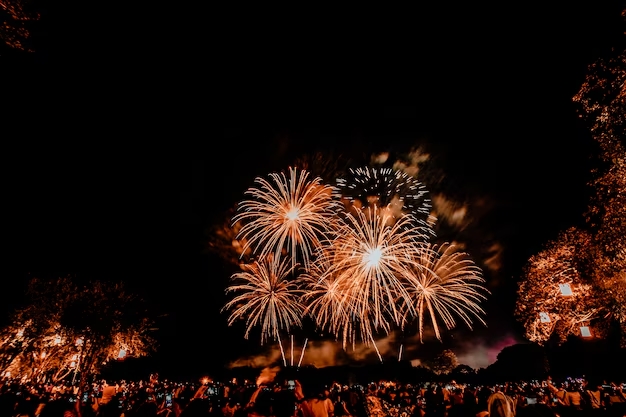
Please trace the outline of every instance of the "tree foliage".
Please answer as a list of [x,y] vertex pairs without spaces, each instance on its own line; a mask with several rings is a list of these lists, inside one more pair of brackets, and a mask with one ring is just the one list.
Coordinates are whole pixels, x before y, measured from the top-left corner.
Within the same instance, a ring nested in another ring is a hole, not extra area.
[[593,236],[593,243],[587,273],[601,295],[611,319],[620,325],[622,337],[622,344],[626,347],[626,50],[606,60],[600,60],[591,66],[589,75],[574,100],[581,105],[582,115],[589,123],[594,138],[599,145],[601,166],[594,170],[591,185],[595,192],[586,214],[586,218]]
[[[590,184],[592,195],[584,218],[585,228],[571,228],[561,233],[558,238],[547,243],[542,251],[529,259],[520,280],[516,310],[517,319],[524,325],[527,339],[543,344],[554,335],[559,342],[564,342],[569,335],[580,335],[580,325],[591,326],[593,337],[607,337],[611,328],[618,328],[622,346],[626,346],[626,134],[626,52],[622,51],[609,58],[599,60],[590,66],[585,81],[573,99],[579,106],[580,116],[589,126],[593,138],[598,144],[598,166],[593,170]],[[557,284],[572,284],[573,296],[563,296],[557,291]]]
[[518,287],[516,313],[517,319],[524,325],[526,338],[532,342],[542,344],[554,337],[560,343],[564,343],[569,335],[580,335],[580,327],[601,316],[602,310],[598,294],[591,283],[581,274],[578,265],[590,244],[588,234],[576,228],[571,228],[560,234],[556,240],[549,242],[544,250],[530,258],[523,272],[523,278]]
[[39,14],[32,11],[30,5],[27,0],[0,0],[0,41],[3,41],[6,46],[15,49],[28,52],[33,52],[30,41],[31,33],[31,23],[39,19]]
[[450,374],[453,370],[459,366],[459,363],[456,355],[451,349],[446,349],[436,355],[430,360],[426,362],[427,368],[431,370],[434,374],[439,375]]
[[473,384],[477,382],[477,370],[468,365],[464,364],[460,364],[451,371],[449,375],[449,378],[459,383],[466,383]]
[[0,331],[0,375],[34,381],[59,381],[72,375],[72,380],[78,376],[85,377],[98,373],[104,364],[111,360],[122,359],[128,356],[140,357],[150,353],[155,345],[150,333],[152,322],[142,300],[126,290],[123,284],[97,281],[81,284],[70,276],[53,280],[32,279],[28,288],[29,304],[13,313],[12,323]]

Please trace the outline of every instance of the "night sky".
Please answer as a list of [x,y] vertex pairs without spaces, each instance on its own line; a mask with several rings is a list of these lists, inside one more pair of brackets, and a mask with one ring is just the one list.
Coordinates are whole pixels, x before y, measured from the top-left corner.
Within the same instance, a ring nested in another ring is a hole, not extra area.
[[[123,280],[149,301],[158,315],[160,349],[151,364],[162,371],[196,376],[246,356],[263,352],[257,339],[244,340],[242,328],[227,328],[225,315],[219,313],[231,267],[206,249],[212,226],[221,223],[256,177],[285,169],[298,157],[319,151],[364,161],[380,151],[395,155],[423,145],[442,174],[434,190],[468,208],[468,218],[448,238],[464,242],[480,264],[490,257],[486,248],[498,247],[498,269],[485,271],[492,295],[485,305],[489,327],[447,332],[445,342],[460,354],[473,350],[484,357],[486,350],[523,340],[512,316],[517,278],[526,259],[563,228],[581,223],[595,144],[570,101],[584,79],[587,65],[625,44],[619,4],[587,1],[561,9],[536,2],[503,5],[497,10],[480,5],[387,11],[294,11],[285,20],[269,13],[200,10],[189,4],[167,16],[170,24],[145,17],[146,22],[108,12],[90,24],[64,9],[45,8],[33,39],[38,51],[28,55],[2,50],[1,60],[16,71],[2,81],[11,93],[5,103],[8,128],[3,163],[5,220],[3,317],[20,302],[27,277],[75,275],[87,279]],[[431,339],[423,349],[435,349],[442,345]],[[118,29],[106,36],[107,21]]]

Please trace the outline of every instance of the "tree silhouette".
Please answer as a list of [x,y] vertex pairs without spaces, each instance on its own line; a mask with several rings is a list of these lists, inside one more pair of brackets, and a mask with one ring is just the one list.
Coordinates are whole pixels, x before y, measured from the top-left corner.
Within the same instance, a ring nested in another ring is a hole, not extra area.
[[451,379],[459,383],[475,383],[477,380],[477,370],[468,365],[464,364],[460,364],[451,371],[449,375],[450,379]]
[[448,374],[454,370],[459,364],[456,354],[450,349],[446,349],[436,355],[430,360],[425,363],[426,367],[432,371],[435,375],[441,375]]
[[518,381],[543,380],[549,375],[549,362],[544,348],[538,344],[532,343],[526,344],[517,344],[503,348],[498,355],[496,362],[490,365],[483,373],[489,380],[502,382],[507,381]]

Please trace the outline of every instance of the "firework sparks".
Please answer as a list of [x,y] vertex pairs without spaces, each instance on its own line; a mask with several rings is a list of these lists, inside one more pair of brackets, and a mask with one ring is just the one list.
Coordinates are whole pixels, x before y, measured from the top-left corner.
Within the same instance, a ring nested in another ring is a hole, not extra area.
[[286,249],[293,261],[293,267],[300,260],[306,269],[309,265],[311,255],[333,228],[334,214],[332,192],[332,187],[322,184],[320,177],[310,180],[308,171],[290,168],[288,177],[284,172],[270,174],[270,179],[259,178],[255,180],[259,187],[247,189],[246,194],[254,198],[243,201],[238,205],[238,212],[233,218],[233,224],[241,221],[243,225],[236,238],[246,242],[242,253],[251,248],[258,258],[263,258],[272,253],[277,257]]
[[[343,219],[342,227],[326,253],[330,258],[327,262],[328,267],[319,278],[332,280],[331,286],[340,298],[340,304],[347,314],[336,312],[334,318],[334,329],[345,327],[346,322],[350,316],[358,318],[361,328],[363,341],[368,344],[373,330],[388,330],[392,325],[400,322],[400,310],[396,307],[399,301],[404,299],[408,306],[410,294],[406,290],[407,284],[406,280],[412,276],[411,271],[420,266],[415,263],[424,244],[408,225],[413,223],[412,215],[406,215],[395,221],[390,221],[390,214],[374,206],[358,212],[354,215],[348,213]],[[336,303],[328,298],[327,303]]]
[[337,178],[337,187],[332,191],[336,197],[345,199],[358,207],[366,207],[374,205],[379,207],[383,207],[391,203],[395,191],[393,170],[389,168],[383,168],[379,169],[368,167],[362,167],[364,168],[350,169],[348,178]]
[[336,179],[337,186],[333,189],[333,196],[337,199],[344,200],[352,206],[359,208],[375,206],[390,210],[394,217],[398,218],[406,214],[412,214],[418,225],[426,229],[430,229],[430,224],[434,223],[434,218],[430,216],[432,206],[425,186],[413,177],[402,171],[390,168],[361,167],[356,169],[350,169],[348,177]]
[[299,287],[300,279],[289,279],[294,269],[287,258],[283,259],[270,255],[262,261],[257,261],[242,266],[243,271],[232,275],[233,284],[226,289],[227,293],[232,292],[239,293],[223,306],[222,310],[231,310],[228,322],[230,326],[237,320],[246,320],[245,338],[248,338],[252,329],[257,326],[261,326],[261,344],[271,337],[278,341],[281,329],[289,332],[291,328],[301,326],[301,321],[303,309],[299,301],[302,291]]
[[420,267],[413,270],[415,279],[407,281],[412,285],[408,290],[410,294],[411,310],[417,312],[418,328],[421,341],[423,336],[424,316],[429,316],[437,338],[441,340],[439,320],[445,325],[448,330],[456,326],[455,316],[459,318],[472,330],[472,317],[476,317],[483,325],[487,325],[481,316],[485,314],[479,303],[486,299],[488,291],[484,286],[484,279],[480,268],[464,253],[457,251],[450,243],[439,246],[432,246],[431,250],[423,250],[418,253]]
[[31,34],[30,28],[33,26],[29,23],[40,19],[39,13],[33,13],[27,10],[26,2],[19,0],[0,0],[0,42],[2,41],[9,47],[28,52],[34,52],[28,45]]
[[[374,331],[372,327],[372,321],[366,316],[361,316],[357,309],[359,306],[346,287],[346,283],[337,280],[327,274],[333,259],[326,253],[320,255],[310,271],[301,276],[306,290],[303,296],[303,303],[306,307],[304,313],[309,315],[320,329],[325,330],[334,335],[336,339],[341,339],[344,350],[349,342],[354,346],[359,336],[366,344],[373,340]],[[389,331],[389,326],[384,322],[384,331]]]
[[338,330],[333,325],[338,321],[334,318],[346,315],[345,306],[349,306],[345,302],[341,288],[337,285],[336,280],[331,276],[326,273],[330,267],[332,261],[327,249],[321,249],[316,262],[312,264],[310,269],[302,274],[301,277],[305,290],[302,298],[302,302],[305,307],[304,313],[309,315],[320,329],[329,331],[334,333]]

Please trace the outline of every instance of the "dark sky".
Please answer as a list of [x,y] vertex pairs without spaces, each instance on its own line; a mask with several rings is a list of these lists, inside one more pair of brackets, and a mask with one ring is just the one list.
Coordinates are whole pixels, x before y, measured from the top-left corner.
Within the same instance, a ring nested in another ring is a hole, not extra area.
[[278,12],[206,10],[190,4],[169,12],[163,21],[137,11],[84,11],[90,18],[77,18],[75,7],[45,9],[34,40],[40,47],[34,55],[2,54],[3,61],[16,70],[3,82],[11,94],[7,100],[8,141],[3,163],[5,199],[4,264],[6,312],[19,302],[27,277],[75,274],[80,277],[122,279],[146,297],[162,314],[158,359],[163,369],[195,374],[260,350],[256,340],[244,341],[241,329],[229,329],[219,311],[230,270],[215,255],[204,252],[211,226],[220,222],[256,177],[287,168],[295,157],[321,151],[358,158],[380,151],[401,152],[423,144],[446,177],[440,190],[458,196],[474,215],[457,237],[481,251],[494,242],[501,246],[499,272],[487,272],[493,294],[488,304],[489,328],[458,334],[464,348],[495,345],[504,339],[519,340],[519,330],[510,317],[516,278],[524,261],[558,231],[581,220],[594,145],[571,100],[583,81],[587,65],[624,43],[619,3],[586,1],[562,9],[535,2],[492,6],[450,4],[419,10],[290,11],[283,19]]

